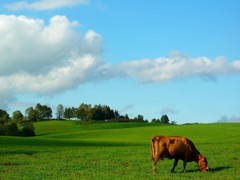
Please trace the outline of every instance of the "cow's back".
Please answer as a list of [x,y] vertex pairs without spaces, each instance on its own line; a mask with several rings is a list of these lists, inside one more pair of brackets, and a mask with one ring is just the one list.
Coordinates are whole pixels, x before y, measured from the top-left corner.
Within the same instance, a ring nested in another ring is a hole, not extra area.
[[194,146],[192,142],[188,139],[183,137],[169,137],[168,151],[171,158],[178,158],[183,160],[184,159],[187,157],[191,157],[192,155],[193,150]]
[[171,158],[169,159],[175,158],[182,159],[182,160],[187,157],[191,158],[192,154],[192,153],[195,148],[192,142],[188,139],[183,137],[175,136],[171,136],[167,137],[163,136],[154,136],[152,139],[153,144],[155,149],[154,150],[154,155],[157,154],[160,156],[160,159],[167,158]]

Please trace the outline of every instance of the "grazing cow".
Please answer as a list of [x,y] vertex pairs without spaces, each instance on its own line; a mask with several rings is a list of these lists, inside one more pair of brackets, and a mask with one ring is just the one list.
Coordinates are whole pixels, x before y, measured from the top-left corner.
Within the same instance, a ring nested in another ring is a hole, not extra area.
[[153,172],[156,173],[156,164],[160,158],[161,161],[165,158],[171,159],[175,159],[171,172],[174,172],[174,170],[177,165],[179,158],[183,161],[184,172],[186,172],[186,166],[187,162],[190,162],[195,161],[198,165],[201,170],[201,171],[206,172],[208,171],[208,166],[206,157],[202,156],[198,150],[196,148],[193,143],[193,142],[186,138],[177,136],[171,136],[167,137],[163,136],[154,136],[151,141],[151,147],[153,166]]

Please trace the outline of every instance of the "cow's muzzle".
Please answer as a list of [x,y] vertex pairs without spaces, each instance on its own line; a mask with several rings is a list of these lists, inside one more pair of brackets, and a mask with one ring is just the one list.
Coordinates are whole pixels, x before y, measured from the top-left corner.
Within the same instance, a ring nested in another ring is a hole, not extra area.
[[208,172],[209,170],[208,166],[207,168],[202,171],[204,172]]

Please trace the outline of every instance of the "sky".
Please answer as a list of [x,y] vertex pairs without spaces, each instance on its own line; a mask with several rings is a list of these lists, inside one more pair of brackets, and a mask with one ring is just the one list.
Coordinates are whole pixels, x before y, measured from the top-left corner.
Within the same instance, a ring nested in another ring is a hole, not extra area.
[[167,114],[170,120],[180,124],[187,123],[240,122],[240,0],[204,0],[198,1],[180,0],[152,0],[144,1],[130,0],[115,1],[109,0],[27,0],[23,1],[11,0],[1,0],[0,5],[0,108],[8,111],[10,115],[14,110],[21,110],[24,115],[26,109],[39,103],[49,105],[53,110],[53,117],[58,103],[68,107],[77,107],[82,103],[107,105],[123,114],[127,114],[132,118],[140,114],[150,121],[154,118],[161,118],[162,115]]

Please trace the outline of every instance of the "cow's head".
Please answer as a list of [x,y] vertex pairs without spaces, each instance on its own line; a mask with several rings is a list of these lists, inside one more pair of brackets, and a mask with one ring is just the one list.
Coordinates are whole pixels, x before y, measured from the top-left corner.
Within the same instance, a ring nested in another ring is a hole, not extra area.
[[198,165],[202,172],[207,172],[208,170],[208,163],[206,157],[203,157],[199,159],[198,164]]

